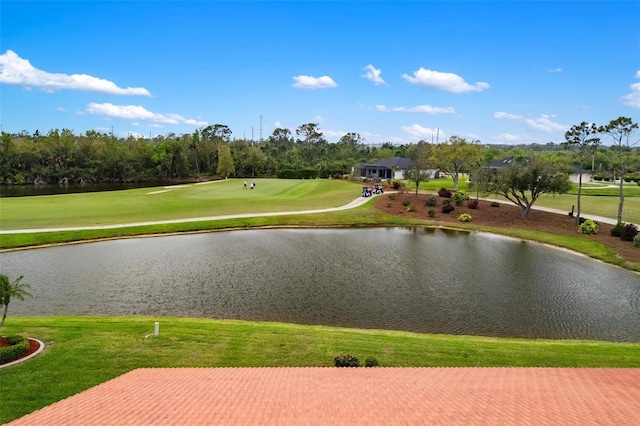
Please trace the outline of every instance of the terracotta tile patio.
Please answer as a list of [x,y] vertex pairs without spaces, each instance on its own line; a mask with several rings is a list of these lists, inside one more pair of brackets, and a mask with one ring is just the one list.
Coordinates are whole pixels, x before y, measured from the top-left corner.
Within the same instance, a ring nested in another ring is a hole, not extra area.
[[183,368],[179,369],[141,369],[133,371],[16,420],[11,425],[251,425],[275,424],[280,425],[435,425],[640,425],[640,369],[524,368]]

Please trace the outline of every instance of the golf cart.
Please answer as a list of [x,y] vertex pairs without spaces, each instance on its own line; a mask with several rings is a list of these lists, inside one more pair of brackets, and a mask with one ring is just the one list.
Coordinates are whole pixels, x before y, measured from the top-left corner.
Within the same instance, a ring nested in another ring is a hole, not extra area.
[[362,192],[361,195],[363,197],[370,197],[372,194],[371,188],[368,186],[363,186]]

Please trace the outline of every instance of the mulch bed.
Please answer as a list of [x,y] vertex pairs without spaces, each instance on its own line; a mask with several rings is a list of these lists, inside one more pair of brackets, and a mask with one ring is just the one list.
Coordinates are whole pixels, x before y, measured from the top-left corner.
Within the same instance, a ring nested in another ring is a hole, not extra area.
[[[441,212],[442,203],[444,198],[433,194],[397,193],[394,200],[389,198],[391,194],[385,194],[377,198],[374,202],[374,207],[389,214],[410,218],[438,221],[442,223],[460,223],[457,219],[461,213],[469,213],[472,217],[472,224],[510,228],[514,227],[547,232],[557,234],[574,236],[601,243],[615,251],[624,260],[635,263],[640,263],[640,248],[634,247],[633,242],[627,242],[611,236],[610,232],[614,225],[599,223],[599,234],[591,235],[578,234],[575,219],[566,215],[532,209],[527,219],[521,219],[522,208],[508,204],[502,204],[498,207],[492,207],[489,201],[479,200],[478,209],[470,209],[465,201],[462,206],[456,206],[451,198],[451,202],[456,209],[448,215]],[[435,195],[437,199],[437,207],[425,206],[425,201],[429,195]],[[406,201],[413,202],[414,211],[408,212],[404,202]],[[436,213],[435,218],[430,218],[426,212],[433,209]],[[588,214],[583,216],[588,218]]]

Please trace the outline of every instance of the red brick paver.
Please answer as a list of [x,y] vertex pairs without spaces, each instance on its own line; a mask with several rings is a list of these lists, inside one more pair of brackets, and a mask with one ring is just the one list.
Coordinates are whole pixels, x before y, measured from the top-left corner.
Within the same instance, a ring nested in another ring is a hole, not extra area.
[[271,424],[286,425],[391,425],[395,424],[494,425],[640,425],[640,369],[496,368],[185,368],[181,369],[141,369],[133,371],[14,421],[10,425],[255,425]]

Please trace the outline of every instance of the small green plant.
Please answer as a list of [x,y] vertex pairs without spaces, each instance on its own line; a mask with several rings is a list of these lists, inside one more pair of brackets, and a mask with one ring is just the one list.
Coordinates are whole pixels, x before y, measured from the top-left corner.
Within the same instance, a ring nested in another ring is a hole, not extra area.
[[395,194],[390,194],[388,198],[390,199],[388,200],[394,201],[397,197],[397,195]]
[[461,213],[463,214],[460,214],[457,220],[461,222],[470,222],[472,221],[472,217],[470,214],[466,213]]
[[610,232],[612,237],[618,237],[618,239],[621,235],[622,229],[625,225],[625,223],[623,222],[619,222],[612,228]]
[[444,205],[448,205],[451,204],[451,200],[450,199],[447,199],[443,200],[442,204]]
[[432,209],[428,211],[428,216],[432,218],[435,217],[436,213],[436,211]]
[[413,203],[409,200],[405,200],[402,202],[403,206],[407,207],[411,204]]
[[456,202],[461,201],[459,202],[463,202],[470,199],[469,195],[466,191],[462,190],[458,190],[453,194],[453,198]]
[[635,224],[629,223],[622,228],[621,232],[620,239],[624,241],[633,241],[636,236],[637,236],[639,232],[637,227]]
[[640,249],[640,234],[639,234],[635,236],[633,240],[634,247],[639,247]]
[[415,211],[415,207],[413,202],[409,202],[407,206],[406,204],[406,211],[409,212],[413,212]]
[[434,195],[430,195],[426,200],[425,202],[425,206],[431,207],[435,207],[437,204],[437,199]]
[[359,367],[360,365],[358,358],[348,354],[342,354],[334,358],[334,363],[335,367]]
[[375,367],[379,365],[379,364],[378,360],[374,357],[367,357],[365,361],[365,367]]
[[455,209],[453,205],[449,204],[444,204],[441,209],[442,213],[448,214],[454,211]]
[[494,202],[491,202],[491,207],[500,207],[500,203],[496,201],[492,201]]
[[583,234],[597,234],[598,232],[598,227],[597,223],[590,219],[586,219],[578,228],[578,233]]

